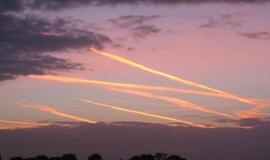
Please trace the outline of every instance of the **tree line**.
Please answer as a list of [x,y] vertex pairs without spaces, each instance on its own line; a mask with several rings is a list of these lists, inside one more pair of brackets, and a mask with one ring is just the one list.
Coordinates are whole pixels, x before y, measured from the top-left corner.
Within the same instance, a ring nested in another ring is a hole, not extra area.
[[[171,155],[164,153],[158,153],[154,154],[146,154],[136,155],[129,158],[126,160],[186,160],[186,159],[178,155]],[[75,154],[70,153],[68,154],[63,154],[62,156],[50,157],[49,157],[45,155],[37,155],[39,156],[25,158],[18,156],[10,158],[10,160],[78,160]],[[87,160],[103,160],[103,156],[97,153],[94,153],[87,158]],[[3,160],[1,156],[0,154],[0,160]],[[121,158],[120,160],[122,160]]]

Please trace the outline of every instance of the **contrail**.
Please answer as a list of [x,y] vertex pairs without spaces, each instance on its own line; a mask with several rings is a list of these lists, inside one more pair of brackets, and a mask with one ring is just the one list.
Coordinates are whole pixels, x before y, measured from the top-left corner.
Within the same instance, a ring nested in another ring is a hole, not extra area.
[[[118,101],[114,101],[112,102],[118,103],[133,104],[142,106],[140,105],[152,105],[156,106],[171,107],[177,107],[175,106],[179,107],[178,105],[172,104],[159,103],[149,102],[141,102],[143,103],[128,101],[124,101],[116,100]],[[148,110],[145,112],[157,114],[161,114],[165,113],[174,112],[180,111],[184,108],[177,108],[177,109],[161,110]]]
[[261,104],[251,109],[245,110],[240,111],[235,114],[238,115],[240,117],[245,118],[249,118],[258,117],[265,116],[269,117],[270,115],[269,113],[263,113],[259,111],[266,108],[268,108],[270,106],[270,102],[266,102],[268,103]]
[[257,111],[251,110],[243,110],[245,111],[240,111],[236,113],[235,114],[240,117],[243,118],[257,118],[262,116],[269,117],[270,115],[269,113],[262,113]]
[[30,102],[26,103],[15,102],[15,104],[20,105],[25,107],[29,107],[35,109],[45,112],[46,112],[62,117],[69,119],[83,122],[88,123],[96,123],[96,121],[91,120],[77,116],[69,114],[62,112],[59,111],[49,106],[45,105],[32,102],[28,101]]
[[159,115],[135,110],[128,109],[117,106],[109,105],[110,104],[105,104],[93,101],[92,100],[78,99],[79,100],[83,102],[84,102],[88,103],[105,107],[120,111],[125,112],[126,112],[139,115],[150,117],[161,119],[175,122],[185,124],[191,126],[203,128],[207,128],[207,126],[200,124],[198,124],[191,122],[183,120],[181,120],[164,116]]
[[120,87],[130,88],[144,90],[163,91],[176,92],[188,94],[192,94],[209,96],[227,98],[232,99],[227,96],[222,95],[220,94],[202,91],[189,90],[179,89],[167,87],[158,86],[144,85],[136,84],[124,83],[120,83],[104,81],[92,80],[79,78],[62,76],[46,75],[32,75],[28,76],[28,77],[32,78],[50,80],[53,81],[58,81],[60,82],[71,83],[90,84],[103,86]]
[[16,121],[4,120],[0,120],[0,123],[9,124],[7,125],[0,125],[0,130],[4,129],[8,129],[23,128],[31,128],[43,126],[47,126],[51,124],[50,123],[46,123],[32,122]]
[[192,103],[181,99],[171,97],[163,96],[158,96],[150,93],[139,91],[134,90],[120,89],[112,88],[110,89],[115,91],[127,93],[131,94],[136,95],[137,95],[145,97],[157,99],[168,102],[174,104],[178,105],[178,106],[195,110],[207,113],[209,113],[221,116],[228,118],[237,118],[233,116],[232,115],[215,111],[210,110],[203,107],[199,105],[195,104]]
[[170,80],[176,81],[184,84],[199,88],[208,90],[214,92],[232,99],[238,100],[238,101],[254,105],[257,103],[255,102],[254,101],[254,100],[241,97],[224,91],[218,89],[212,88],[208,86],[190,81],[179,77],[162,72],[145,66],[143,65],[132,61],[112,54],[107,52],[101,51],[94,48],[90,48],[91,51],[95,53],[99,54],[114,60],[127,64],[134,67],[145,71],[151,73],[164,77]]
[[30,122],[16,121],[2,120],[0,120],[0,123],[5,123],[16,124],[29,125],[42,125],[42,123]]

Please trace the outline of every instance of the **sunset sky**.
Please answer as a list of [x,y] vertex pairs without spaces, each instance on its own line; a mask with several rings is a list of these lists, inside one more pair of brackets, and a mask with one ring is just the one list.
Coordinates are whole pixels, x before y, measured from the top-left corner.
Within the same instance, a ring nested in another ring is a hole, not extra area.
[[[33,123],[51,123],[59,121],[78,121],[79,119],[72,119],[31,107],[30,103],[48,106],[60,112],[97,122],[132,121],[162,123],[168,124],[176,122],[168,120],[125,112],[79,101],[78,98],[138,111],[144,112],[204,125],[218,127],[230,126],[239,127],[238,121],[244,118],[259,118],[266,121],[269,117],[270,89],[270,44],[270,22],[268,21],[270,5],[267,0],[261,1],[236,1],[222,0],[218,2],[205,0],[188,2],[179,0],[169,1],[158,0],[154,2],[145,0],[125,1],[67,1],[60,2],[55,0],[45,1],[3,1],[0,7],[0,46],[0,83],[1,87],[0,94],[0,128],[29,127],[29,124],[6,122],[11,121]],[[49,76],[60,79],[67,78],[164,87],[185,90],[200,91],[210,93],[216,93],[207,89],[185,84],[141,69],[94,52],[93,49],[121,57],[163,73],[174,76],[250,100],[253,103],[246,103],[231,97],[225,97],[157,90],[152,90],[77,82],[67,83],[62,80],[50,80]],[[191,104],[180,103],[176,104],[166,98],[179,99]],[[132,93],[138,91],[150,94],[157,97],[151,97]],[[199,106],[207,112],[195,108]]]
[[137,154],[162,152],[182,155],[189,160],[269,160],[270,151],[270,0],[264,0],[73,0],[0,0],[0,153],[4,160],[14,156],[22,156],[27,157],[42,154],[53,156],[65,153],[76,153],[81,160],[91,153],[100,153],[108,160],[115,160]]

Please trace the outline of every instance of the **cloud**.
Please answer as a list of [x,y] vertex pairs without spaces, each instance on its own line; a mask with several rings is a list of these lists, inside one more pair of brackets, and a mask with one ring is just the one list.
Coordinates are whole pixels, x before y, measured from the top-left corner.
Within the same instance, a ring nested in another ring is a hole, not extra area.
[[49,55],[46,53],[60,52],[69,49],[79,49],[79,48],[92,46],[100,48],[104,47],[104,44],[112,42],[107,36],[82,29],[70,27],[72,25],[72,21],[61,18],[45,18],[37,15],[6,13],[0,13],[0,65],[0,81],[17,78],[17,76],[33,74],[41,74],[50,73],[54,71],[57,71],[73,69],[81,69],[82,67],[80,64],[71,62],[71,61]]
[[0,3],[0,14],[1,12],[10,11],[19,11],[24,9],[24,2],[26,1],[22,0],[1,0]]
[[157,15],[146,16],[144,15],[128,15],[124,16],[121,16],[117,18],[114,18],[108,19],[109,22],[121,28],[128,28],[137,26],[147,22],[149,22],[162,17],[163,16]]
[[213,3],[219,3],[240,4],[244,3],[257,4],[261,4],[269,2],[269,0],[75,0],[77,1],[71,0],[1,0],[0,3],[0,12],[7,11],[19,11],[28,9],[45,10],[49,10],[56,11],[60,10],[73,8],[78,7],[83,7],[87,5],[98,6],[108,5],[112,6],[119,5],[169,5],[192,4]]
[[200,24],[200,28],[214,29],[219,28],[234,28],[238,27],[242,25],[243,21],[241,18],[244,15],[240,13],[231,13],[233,14],[227,13],[229,14],[224,14],[217,16],[219,17],[214,17],[212,16],[208,17],[208,18],[207,22],[201,25]]
[[215,120],[215,122],[220,123],[226,123],[231,124],[233,123],[238,125],[242,127],[250,127],[254,128],[269,127],[270,129],[270,121],[267,117],[263,119],[257,118],[244,118],[239,120],[225,119],[219,119]]
[[240,33],[239,32],[240,36],[245,37],[249,39],[258,40],[269,40],[270,38],[270,32],[264,31],[261,31],[257,32],[244,32]]
[[164,16],[156,15],[152,15],[148,16],[142,15],[127,15],[125,16],[121,16],[117,18],[114,18],[108,19],[108,22],[112,23],[114,25],[122,29],[130,30],[129,31],[133,34],[131,35],[137,39],[140,38],[145,38],[148,36],[156,34],[162,31],[163,30],[159,28],[152,24],[147,23],[157,19],[161,18]]
[[132,28],[134,36],[140,38],[145,38],[147,36],[152,35],[158,33],[162,31],[162,29],[155,27],[157,26],[151,25],[142,25]]
[[53,10],[57,11],[58,10],[67,9],[76,7],[80,7],[88,5],[98,6],[107,5],[113,6],[118,5],[170,5],[191,4],[212,3],[227,3],[234,4],[249,3],[253,4],[264,3],[269,2],[269,0],[75,0],[77,1],[71,0],[45,0],[47,1],[41,0],[11,0],[13,1],[7,0],[1,0],[2,6],[0,9],[5,10],[9,9],[12,10],[29,8],[34,9]]
[[270,129],[270,121],[268,120],[262,120],[258,118],[247,118],[239,120],[239,125],[246,127],[269,127]]
[[[0,148],[2,156],[6,159],[10,157],[18,155],[26,157],[33,156],[40,154],[52,155],[57,155],[69,152],[74,153],[81,159],[85,159],[92,152],[97,152],[103,154],[105,159],[117,159],[121,158],[125,159],[135,154],[163,152],[171,154],[177,154],[182,155],[189,160],[199,160],[203,159],[214,160],[224,160],[239,159],[252,160],[256,159],[265,160],[270,156],[269,150],[270,146],[270,127],[263,127],[250,129],[228,128],[204,129],[188,127],[174,127],[158,124],[131,122],[117,122],[113,123],[106,123],[88,124],[80,123],[76,124],[72,127],[62,127],[58,125],[31,129],[4,130],[0,131]],[[73,125],[68,123],[68,126]]]

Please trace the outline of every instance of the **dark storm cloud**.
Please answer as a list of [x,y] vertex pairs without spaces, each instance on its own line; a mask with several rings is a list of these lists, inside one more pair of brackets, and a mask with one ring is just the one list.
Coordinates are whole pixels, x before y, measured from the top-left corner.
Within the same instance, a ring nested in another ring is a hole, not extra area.
[[249,39],[260,40],[270,40],[270,32],[265,31],[262,31],[258,32],[244,32],[240,33],[240,36],[245,37]]
[[216,17],[210,16],[209,18],[208,16],[207,22],[201,25],[200,24],[200,28],[216,29],[217,28],[235,28],[241,26],[243,22],[242,17],[245,14],[237,13],[230,13],[226,14],[223,14]]
[[109,124],[104,123],[92,124],[78,124],[77,127],[68,127],[50,126],[42,128],[32,129],[24,129],[0,131],[0,150],[4,159],[17,155],[27,157],[40,154],[53,155],[59,155],[70,152],[78,155],[80,159],[86,159],[89,154],[95,152],[101,153],[105,159],[109,159],[114,160],[122,158],[126,158],[132,155],[144,153],[151,153],[162,152],[181,155],[189,160],[267,160],[270,156],[270,127],[261,127],[250,129],[224,128],[207,129],[184,127],[173,127],[157,124],[130,122],[118,122]]
[[79,64],[71,62],[67,60],[47,55],[44,53],[59,52],[68,49],[73,49],[90,46],[94,46],[100,48],[102,48],[105,43],[109,43],[111,42],[109,38],[103,35],[81,29],[69,27],[72,22],[61,18],[51,19],[42,17],[35,15],[23,15],[2,13],[0,17],[0,81],[3,80],[13,79],[20,75],[39,74],[44,74],[53,71],[65,70],[83,68]]

